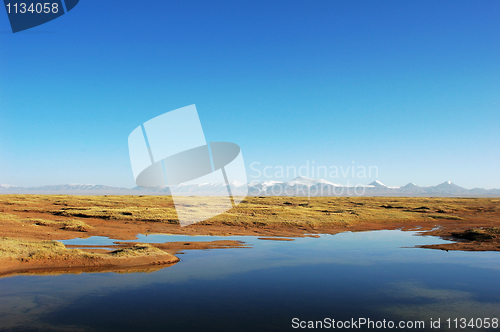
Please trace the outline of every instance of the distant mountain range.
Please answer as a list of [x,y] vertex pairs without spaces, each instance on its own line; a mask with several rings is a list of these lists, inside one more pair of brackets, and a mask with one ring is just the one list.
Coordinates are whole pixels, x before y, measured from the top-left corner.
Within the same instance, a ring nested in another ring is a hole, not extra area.
[[480,188],[468,189],[458,186],[448,181],[435,186],[426,187],[422,187],[412,183],[399,187],[393,187],[387,186],[379,181],[375,181],[367,185],[349,185],[349,186],[337,184],[322,179],[316,180],[303,177],[299,177],[289,182],[269,181],[253,185],[249,187],[249,195],[258,196],[329,196],[349,196],[353,195],[368,196],[424,196],[479,197],[500,197],[500,189],[491,189],[489,190]]
[[[351,196],[355,195],[366,196],[417,196],[470,197],[500,197],[500,189],[484,189],[480,188],[468,189],[458,186],[448,181],[435,186],[422,187],[412,183],[399,187],[389,187],[378,181],[365,185],[339,185],[323,179],[314,179],[299,177],[288,182],[274,181],[269,181],[258,183],[245,184],[236,182],[231,182],[232,195],[246,195],[247,187],[249,196]],[[0,188],[0,194],[41,194],[98,195],[170,195],[170,187],[159,187],[146,189],[138,187],[132,188],[115,187],[103,185],[77,184],[57,185],[34,187],[20,187],[2,184]],[[227,192],[226,185],[221,183],[217,184],[205,183],[207,184],[176,185],[171,188],[178,194],[185,195],[223,195]]]

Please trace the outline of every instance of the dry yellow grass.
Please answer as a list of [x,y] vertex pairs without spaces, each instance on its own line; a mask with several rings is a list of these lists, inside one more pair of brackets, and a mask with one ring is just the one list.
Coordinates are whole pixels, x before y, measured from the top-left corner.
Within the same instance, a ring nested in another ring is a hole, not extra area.
[[55,227],[66,230],[75,231],[86,232],[94,228],[88,225],[84,221],[75,219],[71,219],[62,221],[58,221],[46,219],[36,218],[23,218],[17,215],[13,214],[0,212],[0,222],[4,221],[11,222],[19,222],[24,225],[24,224],[29,225],[48,226]]
[[52,259],[56,258],[61,259],[68,259],[81,258],[90,259],[96,257],[96,254],[87,253],[80,250],[68,249],[61,242],[48,240],[42,241],[8,238],[2,237],[0,240],[0,258],[10,258],[24,261],[48,259]]
[[106,257],[121,258],[126,258],[165,255],[165,252],[148,244],[134,244],[133,246],[116,250],[106,254],[92,253],[87,252],[77,249],[67,249],[65,245],[58,241],[46,240],[28,240],[24,239],[0,237],[0,259],[9,258],[27,262],[35,260],[60,259],[68,260],[83,259],[93,259]]
[[486,199],[477,200],[450,198],[403,198],[381,197],[321,197],[308,199],[296,197],[275,197],[255,198],[248,198],[235,208],[224,214],[211,219],[205,223],[243,224],[247,223],[260,224],[278,224],[294,226],[299,226],[304,224],[315,225],[350,225],[362,222],[392,222],[421,221],[439,219],[459,220],[462,218],[456,215],[476,208],[476,205],[495,205],[494,200]]
[[18,216],[13,214],[7,213],[0,212],[0,221],[21,221],[21,218]]
[[[499,211],[500,202],[499,198],[460,198],[376,197],[314,197],[309,199],[301,197],[248,197],[241,204],[225,213],[207,220],[203,224],[242,225],[253,225],[268,224],[288,226],[328,224],[335,225],[349,225],[361,222],[390,222],[421,221],[437,219],[460,220],[462,215],[473,212]],[[5,195],[0,197],[0,212],[3,205],[12,209],[10,215],[0,216],[0,218],[16,219],[12,212],[43,214],[44,219],[50,220],[55,217],[69,217],[75,223],[90,218],[113,220],[157,222],[178,224],[175,208],[170,196],[89,196]],[[196,206],[210,203],[221,198],[207,197],[190,197],[194,213]],[[75,224],[74,229],[87,226]]]
[[24,219],[25,221],[33,223],[39,226],[48,226],[57,227],[61,229],[73,231],[86,232],[94,228],[90,226],[84,222],[80,220],[75,219],[63,221],[55,221],[43,219],[35,218]]
[[159,248],[154,247],[149,244],[136,244],[131,247],[116,250],[110,253],[109,255],[122,258],[127,257],[152,256],[163,254],[166,253]]

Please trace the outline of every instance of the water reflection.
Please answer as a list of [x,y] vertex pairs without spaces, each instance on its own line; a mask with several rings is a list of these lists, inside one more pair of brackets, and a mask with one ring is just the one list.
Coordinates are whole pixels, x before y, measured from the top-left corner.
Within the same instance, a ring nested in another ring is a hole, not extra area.
[[[152,273],[86,273],[77,275],[35,276],[22,276],[0,279],[0,326],[5,329],[34,330],[160,331],[291,331],[291,320],[295,317],[305,320],[321,320],[325,318],[344,319],[363,317],[374,319],[415,319],[474,317],[497,317],[500,310],[499,278],[500,256],[497,252],[451,252],[412,248],[416,245],[443,243],[448,242],[432,237],[415,236],[412,232],[389,231],[323,235],[319,238],[297,238],[293,241],[272,241],[260,240],[256,237],[191,237],[167,235],[140,236],[137,242],[244,240],[252,249],[231,249],[186,251],[178,264]],[[79,245],[110,245],[116,240],[95,237],[64,242]]]

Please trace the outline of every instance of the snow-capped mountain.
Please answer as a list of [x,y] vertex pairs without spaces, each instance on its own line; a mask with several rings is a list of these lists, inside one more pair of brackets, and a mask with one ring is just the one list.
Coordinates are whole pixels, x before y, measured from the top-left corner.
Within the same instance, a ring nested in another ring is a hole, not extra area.
[[415,185],[417,184],[412,183],[408,183],[408,184],[400,188],[405,189],[409,189],[414,190],[412,189],[420,188],[420,186]]
[[470,191],[466,189],[458,186],[454,184],[450,181],[447,181],[433,187],[428,187],[428,191],[440,192],[440,193],[461,194],[465,194],[469,192]]
[[322,185],[341,186],[333,183],[323,179],[318,179],[318,180],[305,177],[301,176],[300,176],[289,182],[287,182],[288,187],[289,186],[302,185],[309,186]]
[[397,189],[401,188],[400,186],[392,187],[387,186],[381,182],[377,180],[369,184],[369,186],[372,186],[376,188],[384,188]]
[[367,185],[362,184],[350,185],[342,185],[333,183],[323,179],[312,179],[303,177],[299,177],[288,182],[272,181],[250,185],[249,188],[249,195],[254,196],[348,196],[353,195],[376,196],[480,196],[500,196],[500,189],[494,189],[489,190],[477,188],[470,190],[460,187],[448,181],[436,186],[426,187],[420,187],[413,183],[410,183],[404,186],[388,186],[377,180]]
[[388,187],[386,186],[381,182],[377,180],[375,181],[374,181],[368,185],[375,187]]
[[[488,189],[476,188],[469,190],[447,181],[435,186],[422,187],[412,183],[399,187],[390,187],[377,180],[369,184],[349,185],[338,184],[322,179],[314,179],[303,177],[298,177],[287,182],[279,181],[269,181],[246,184],[235,181],[229,183],[232,195],[265,196],[351,196],[355,195],[372,196],[436,196],[479,197],[483,196],[490,197],[500,197],[500,189]],[[83,184],[71,184],[34,187],[20,187],[4,184],[0,185],[0,194],[58,194],[81,195],[169,195],[173,192],[177,195],[195,196],[226,195],[228,191],[227,185],[223,183],[205,183],[203,184],[184,184],[168,187],[143,188],[139,187],[131,188],[115,187],[103,185]]]
[[0,188],[4,188],[8,189],[10,188],[14,188],[17,186],[6,184],[2,184],[1,183]]

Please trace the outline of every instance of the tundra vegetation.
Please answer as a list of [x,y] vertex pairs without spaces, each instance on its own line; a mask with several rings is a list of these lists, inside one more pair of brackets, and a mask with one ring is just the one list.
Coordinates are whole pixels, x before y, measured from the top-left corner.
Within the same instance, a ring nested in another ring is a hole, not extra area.
[[[171,254],[161,250],[167,248],[175,253],[176,246],[157,246],[133,244],[105,252],[67,248],[57,240],[97,235],[126,240],[134,239],[137,234],[159,233],[203,235],[254,235],[270,237],[283,236],[309,236],[313,234],[382,229],[402,229],[423,230],[428,234],[457,239],[457,246],[445,249],[462,250],[474,250],[474,243],[482,246],[480,250],[499,250],[500,198],[364,197],[247,197],[240,204],[226,212],[199,223],[181,228],[178,223],[174,202],[170,196],[82,196],[60,195],[0,195],[0,259],[9,258],[25,262],[40,259],[79,259],[94,260],[100,258],[119,258]],[[222,197],[190,197],[184,202],[196,214],[196,206],[207,204],[218,204]],[[240,244],[229,243],[215,248],[232,247]],[[460,241],[468,243],[468,247],[460,246]],[[208,245],[203,248],[214,248]]]

